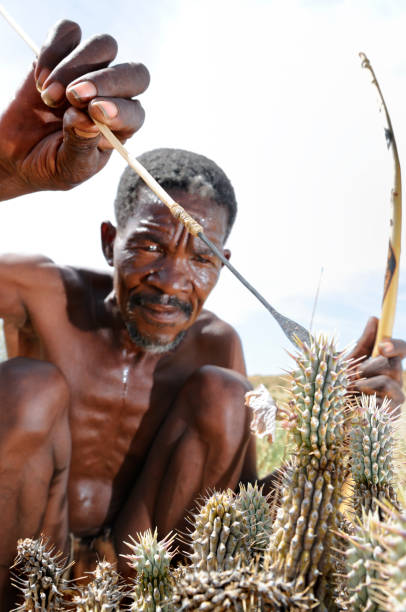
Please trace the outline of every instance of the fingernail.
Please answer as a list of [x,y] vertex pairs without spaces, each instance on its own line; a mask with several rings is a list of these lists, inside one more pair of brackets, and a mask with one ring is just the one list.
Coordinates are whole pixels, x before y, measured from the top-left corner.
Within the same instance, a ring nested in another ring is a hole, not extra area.
[[95,86],[92,82],[87,81],[83,81],[67,88],[67,92],[70,93],[75,97],[77,101],[82,102],[86,101],[91,99],[97,95],[97,90]]
[[59,105],[63,98],[65,94],[65,87],[60,83],[55,81],[49,85],[46,89],[42,91],[41,96],[44,103],[51,107],[55,107]]
[[113,119],[118,115],[118,110],[117,106],[113,103],[108,101],[98,101],[91,103],[92,109],[96,109],[99,113],[102,119]]
[[74,130],[75,134],[81,138],[88,138],[86,139],[94,138],[98,136],[100,132],[98,130],[94,132],[89,132],[81,130],[77,128],[74,128]]
[[40,72],[37,80],[36,83],[37,90],[41,93],[42,92],[42,88],[44,83],[50,74],[50,70],[46,68],[42,68]]
[[391,353],[394,349],[394,347],[392,343],[387,341],[383,341],[385,342],[380,342],[379,345],[380,349],[385,353]]

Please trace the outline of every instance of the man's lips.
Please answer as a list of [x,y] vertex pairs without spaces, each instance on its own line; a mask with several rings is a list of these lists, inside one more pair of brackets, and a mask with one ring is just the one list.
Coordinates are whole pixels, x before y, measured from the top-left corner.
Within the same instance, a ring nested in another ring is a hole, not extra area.
[[141,307],[146,311],[150,317],[160,320],[171,320],[177,318],[180,314],[185,316],[188,320],[192,313],[192,306],[188,303],[179,299],[174,296],[163,295],[159,296],[147,296],[140,294],[134,294],[129,297],[127,311],[131,315],[136,307]]
[[154,312],[161,313],[175,313],[184,312],[179,308],[174,306],[150,303],[144,303],[142,306],[145,308]]
[[168,325],[172,326],[185,321],[185,316],[183,312],[176,308],[170,307],[157,308],[152,306],[145,305],[141,307],[143,311],[142,317],[146,323],[155,324]]

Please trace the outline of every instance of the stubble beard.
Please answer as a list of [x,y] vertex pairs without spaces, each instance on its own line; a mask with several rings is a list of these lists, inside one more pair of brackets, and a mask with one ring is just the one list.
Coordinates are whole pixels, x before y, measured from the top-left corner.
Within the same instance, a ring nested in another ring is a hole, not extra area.
[[[187,330],[181,330],[171,342],[163,342],[154,337],[143,334],[140,332],[136,322],[133,319],[125,323],[131,341],[138,347],[152,354],[159,354],[171,351],[177,348],[184,338]],[[148,305],[148,303],[154,304],[162,304],[175,306],[189,319],[192,313],[192,309],[191,305],[173,296],[153,296],[133,295],[128,299],[127,312],[131,313],[136,306]]]
[[141,334],[135,322],[131,321],[132,322],[125,322],[126,327],[131,341],[139,348],[151,354],[160,354],[172,351],[177,348],[184,338],[186,334],[186,330],[182,330],[171,342],[165,343],[160,341],[155,338]]

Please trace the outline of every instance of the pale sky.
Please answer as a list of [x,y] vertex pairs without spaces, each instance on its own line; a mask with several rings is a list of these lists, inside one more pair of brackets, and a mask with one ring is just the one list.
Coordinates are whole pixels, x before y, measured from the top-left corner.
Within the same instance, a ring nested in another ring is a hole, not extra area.
[[[390,110],[401,161],[406,158],[406,3],[402,0],[139,0],[90,3],[77,0],[44,1],[34,7],[28,0],[2,2],[31,37],[40,45],[49,27],[63,16],[80,22],[85,36],[107,31],[117,37],[120,49],[117,61],[134,60],[145,62],[151,73],[151,86],[141,99],[147,116],[143,129],[126,145],[134,155],[155,147],[167,146],[191,149],[211,157],[227,172],[236,190],[239,207],[238,219],[228,244],[234,265],[282,313],[308,327],[321,266],[324,270],[313,330],[337,334],[342,347],[357,338],[370,314],[379,316],[387,249],[392,163],[386,148],[376,97],[367,72],[360,67],[359,51],[365,51],[375,69]],[[108,167],[94,179],[71,192],[35,194],[0,204],[0,243],[2,251],[45,253],[61,263],[101,268],[105,266],[99,245],[99,222],[111,217],[115,190],[125,163],[115,153]],[[249,373],[277,373],[291,364],[285,350],[291,347],[272,318],[226,269],[206,306],[234,325],[243,340]],[[25,74],[34,56],[6,23],[0,20],[2,47],[0,106],[4,107]],[[406,338],[406,272],[402,262],[395,336]]]

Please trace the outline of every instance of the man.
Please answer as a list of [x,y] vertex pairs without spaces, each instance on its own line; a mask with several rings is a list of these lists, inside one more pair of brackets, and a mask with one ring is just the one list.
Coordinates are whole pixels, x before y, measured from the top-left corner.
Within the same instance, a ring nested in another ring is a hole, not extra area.
[[[221,265],[201,241],[191,236],[129,169],[123,175],[116,200],[117,230],[109,223],[102,223],[102,246],[114,275],[58,266],[46,258],[3,257],[0,264],[0,315],[4,320],[10,360],[0,366],[0,394],[2,410],[0,428],[0,508],[0,564],[4,586],[17,539],[46,533],[61,550],[68,552],[68,533],[84,539],[95,538],[109,528],[117,553],[127,552],[123,542],[129,535],[157,525],[160,536],[185,525],[185,514],[208,488],[235,488],[240,480],[255,480],[255,447],[249,436],[249,415],[243,403],[248,388],[240,340],[230,326],[202,308],[217,280]],[[68,189],[88,178],[104,166],[111,150],[86,113],[106,123],[124,140],[140,126],[144,115],[138,102],[129,99],[145,90],[149,79],[144,67],[129,64],[107,68],[115,53],[115,42],[105,35],[79,46],[79,26],[65,21],[56,27],[42,50],[35,68],[0,121],[0,181],[2,200],[40,189]],[[209,159],[183,151],[157,150],[141,158],[153,175],[201,224],[207,236],[229,257],[224,245],[236,213],[234,191],[224,173]],[[401,401],[400,360],[405,354],[405,342],[388,340],[381,359],[369,362],[368,380],[361,383],[366,391],[390,395],[397,404]],[[371,319],[357,351],[368,356],[376,330],[376,321]],[[125,574],[129,568],[119,559],[119,570]],[[34,79],[42,91],[41,98],[34,86]]]

